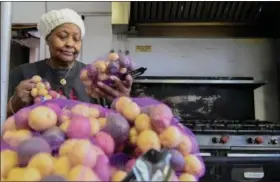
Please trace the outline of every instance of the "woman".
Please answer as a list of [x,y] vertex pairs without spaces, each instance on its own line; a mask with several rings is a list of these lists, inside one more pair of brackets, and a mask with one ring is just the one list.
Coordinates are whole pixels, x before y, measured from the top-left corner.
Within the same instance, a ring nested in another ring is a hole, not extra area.
[[[59,10],[54,10],[47,13],[42,16],[38,25],[38,29],[40,33],[45,39],[49,48],[50,54],[50,58],[45,59],[34,63],[21,65],[10,73],[9,82],[9,89],[8,91],[9,99],[7,111],[9,116],[23,107],[32,104],[31,90],[34,86],[34,82],[32,82],[31,77],[37,75],[48,81],[53,89],[61,93],[70,99],[79,100],[85,102],[92,102],[93,100],[86,94],[84,85],[80,82],[79,75],[81,70],[86,65],[76,60],[76,59],[81,49],[82,43],[82,39],[85,34],[85,27],[82,18],[75,11],[68,9],[61,9]],[[125,95],[129,96],[132,83],[132,78],[129,74],[124,82],[115,77],[111,78],[115,83],[115,89],[101,83],[98,83],[98,88],[95,90],[100,98],[111,100],[117,97]]]

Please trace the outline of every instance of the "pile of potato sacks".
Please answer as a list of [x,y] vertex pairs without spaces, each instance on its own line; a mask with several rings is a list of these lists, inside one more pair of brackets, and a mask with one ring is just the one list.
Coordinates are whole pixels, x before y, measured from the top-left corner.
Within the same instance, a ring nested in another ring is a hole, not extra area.
[[120,97],[113,102],[112,109],[107,109],[97,105],[84,103],[60,98],[46,101],[22,109],[12,116],[7,119],[3,127],[3,133],[1,137],[1,181],[121,181],[131,170],[137,158],[151,148],[158,150],[165,148],[170,150],[172,156],[171,165],[175,172],[169,181],[197,181],[204,174],[205,166],[199,155],[199,151],[193,135],[175,121],[171,109],[162,103],[144,106],[140,106],[133,98],[125,97]]

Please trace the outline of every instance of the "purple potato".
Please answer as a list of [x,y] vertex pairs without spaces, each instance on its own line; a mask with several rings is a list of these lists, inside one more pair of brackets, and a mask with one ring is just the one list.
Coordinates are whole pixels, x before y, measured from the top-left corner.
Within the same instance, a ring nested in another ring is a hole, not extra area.
[[108,70],[110,74],[114,74],[118,73],[119,69],[119,65],[117,63],[113,62],[111,62],[110,64],[109,62],[108,69]]
[[107,118],[107,124],[103,131],[111,135],[115,142],[116,146],[122,145],[127,139],[128,139],[130,126],[128,122],[124,117],[117,113],[110,113]]
[[105,85],[112,86],[113,82],[110,80],[106,80],[102,81]]
[[89,65],[89,66],[87,69],[88,74],[87,72],[89,78],[93,79],[96,78],[96,77],[98,73],[97,68],[93,65]]
[[102,108],[101,110],[100,108],[100,117],[106,117],[110,114],[116,113],[116,111],[106,108]]
[[34,137],[20,143],[18,147],[19,163],[23,166],[27,165],[30,159],[35,155],[42,152],[43,153],[52,153],[50,145],[42,138],[38,137]]
[[48,143],[51,147],[52,151],[57,151],[61,145],[65,140],[66,137],[63,131],[58,127],[54,127],[52,128],[47,130],[42,133],[42,138],[44,138]]
[[50,175],[43,177],[41,180],[41,182],[52,181],[56,181],[54,182],[61,181],[67,181],[64,177],[57,175]]
[[32,136],[35,137],[40,137],[41,135],[42,134],[38,131],[34,131],[34,129],[32,132]]
[[131,62],[128,67],[127,69],[129,70],[127,71],[131,71],[135,69],[135,64],[132,62]]
[[177,172],[179,172],[183,171],[185,163],[185,161],[183,155],[178,151],[174,149],[170,149],[169,151],[171,154],[172,155],[170,163],[171,163],[171,167]]
[[126,56],[124,57],[122,57],[119,61],[120,66],[123,67],[128,68],[131,62],[131,60]]
[[112,154],[114,155],[110,156],[110,165],[118,168],[122,170],[124,170],[126,166],[127,162],[132,158],[130,156],[124,153],[115,153],[117,154]]

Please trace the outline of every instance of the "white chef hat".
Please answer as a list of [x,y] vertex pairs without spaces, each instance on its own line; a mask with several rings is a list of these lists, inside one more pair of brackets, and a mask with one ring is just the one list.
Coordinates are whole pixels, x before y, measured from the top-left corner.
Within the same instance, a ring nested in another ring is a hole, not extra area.
[[42,15],[39,22],[37,26],[37,28],[41,36],[42,36],[45,38],[57,27],[63,24],[67,23],[71,23],[77,25],[80,29],[82,38],[85,34],[85,27],[84,22],[79,14],[73,10],[66,8],[65,9],[55,10],[50,11]]

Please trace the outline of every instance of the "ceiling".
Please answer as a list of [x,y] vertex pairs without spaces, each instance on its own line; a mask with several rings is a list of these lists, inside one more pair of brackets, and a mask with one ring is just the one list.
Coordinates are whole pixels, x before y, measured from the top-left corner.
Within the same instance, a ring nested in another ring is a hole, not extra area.
[[181,1],[177,2],[173,1],[133,1],[131,4],[130,18],[129,27],[138,27],[142,25],[148,25],[152,26],[158,24],[170,24],[174,23],[187,25],[194,24],[200,26],[204,24],[216,25],[247,26],[263,27],[263,29],[270,29],[278,23],[277,28],[280,24],[279,22],[280,2],[258,1]]

